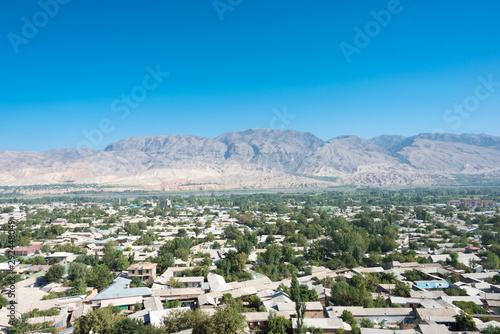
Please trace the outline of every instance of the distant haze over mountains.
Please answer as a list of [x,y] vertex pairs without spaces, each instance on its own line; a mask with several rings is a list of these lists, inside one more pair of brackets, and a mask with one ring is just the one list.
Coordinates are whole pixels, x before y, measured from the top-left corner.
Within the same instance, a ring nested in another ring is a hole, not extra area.
[[498,185],[500,178],[500,137],[486,135],[422,134],[410,137],[384,135],[367,140],[354,136],[340,136],[324,142],[312,134],[291,130],[263,129],[251,129],[223,134],[215,139],[184,135],[136,137],[127,138],[109,145],[103,150],[96,151],[85,148],[78,149],[64,148],[41,152],[0,151],[0,185],[60,184],[66,182],[130,186],[151,190],[201,190],[324,187],[345,185],[394,186],[472,185]]

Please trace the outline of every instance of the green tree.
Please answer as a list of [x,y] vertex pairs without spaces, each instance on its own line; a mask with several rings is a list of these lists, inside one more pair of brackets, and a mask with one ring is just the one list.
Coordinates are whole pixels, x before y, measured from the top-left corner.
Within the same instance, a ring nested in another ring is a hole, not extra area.
[[450,259],[450,263],[454,266],[456,266],[458,262],[458,256],[459,256],[457,252],[450,252],[449,254],[451,261]]
[[112,334],[113,325],[114,317],[113,311],[111,307],[103,307],[89,312],[84,316],[77,318],[74,325],[74,334],[88,334],[91,330],[95,333],[104,334]]
[[294,273],[293,275],[290,287],[290,298],[295,302],[299,300],[300,298],[300,285],[296,275]]
[[101,291],[109,285],[113,280],[113,276],[111,272],[105,264],[101,264],[93,268],[89,272],[87,276],[87,285],[95,288]]
[[244,253],[239,253],[235,255],[234,255],[231,260],[231,270],[236,272],[240,272],[244,270],[247,258],[247,255]]
[[65,271],[64,267],[58,264],[55,264],[50,267],[48,271],[44,277],[44,281],[47,283],[59,282],[62,277],[65,273]]
[[41,265],[46,264],[46,261],[44,257],[42,256],[36,256],[23,260],[23,262],[28,263],[34,265]]
[[190,310],[186,311],[182,310],[173,310],[163,319],[167,334],[168,333],[176,333],[183,330],[193,328],[193,334],[210,333],[208,332],[203,332],[203,328],[208,321],[209,323],[209,318],[207,314],[200,309],[194,311]]
[[301,297],[300,285],[298,281],[297,277],[294,273],[292,279],[292,280],[290,288],[290,295],[291,299],[295,302],[296,306],[297,322],[297,333],[302,333],[303,321],[304,315],[305,317],[306,306]]
[[349,324],[353,324],[357,322],[356,321],[352,313],[353,312],[351,312],[347,310],[343,310],[341,317],[343,321]]
[[474,302],[470,301],[471,302],[463,301],[453,301],[453,303],[468,314],[472,315],[477,314],[485,314],[488,312],[482,308]]
[[170,287],[173,288],[183,288],[185,287],[184,283],[183,283],[177,279],[176,279],[173,277],[171,277],[169,283]]
[[26,318],[22,318],[20,319],[15,319],[8,323],[12,326],[9,329],[9,333],[12,334],[23,334],[32,330],[31,327]]
[[218,308],[214,315],[210,319],[194,330],[193,329],[193,334],[209,333],[226,334],[233,334],[244,333],[244,330],[247,326],[244,316],[237,311],[234,307],[227,307],[223,308]]
[[177,236],[183,238],[187,236],[187,231],[183,228],[182,228],[178,230]]
[[297,333],[302,333],[303,329],[303,320],[305,316],[306,308],[306,303],[299,299],[299,301],[296,301],[295,304],[296,304],[295,308],[297,316]]
[[291,325],[290,326],[290,321],[283,316],[279,315],[281,316],[276,315],[276,312],[272,311],[270,311],[268,317],[268,334],[286,334],[289,332]]
[[331,291],[331,295],[333,300],[336,305],[347,306],[358,306],[371,307],[373,303],[373,300],[370,292],[367,291],[365,285],[362,275],[355,275],[348,284],[345,280],[338,280],[332,287]]
[[489,326],[485,328],[480,332],[483,334],[500,334],[500,327],[496,327],[489,325],[491,326]]
[[295,261],[295,252],[291,244],[287,243],[282,247],[282,260],[285,262],[289,262],[291,263]]
[[235,244],[238,253],[241,253],[250,254],[254,247],[254,245],[251,241],[247,240],[244,240],[239,242]]
[[404,276],[405,276],[407,280],[411,281],[428,280],[428,278],[427,274],[421,272],[421,271],[413,269],[414,270],[407,270],[404,272]]
[[159,253],[161,254],[152,261],[158,264],[157,271],[157,272],[162,273],[170,267],[173,267],[175,262],[174,256],[171,252],[168,252],[164,253]]
[[393,293],[395,296],[406,297],[410,297],[410,290],[409,286],[405,283],[400,281],[396,281],[396,286],[393,292]]
[[141,279],[138,277],[133,277],[130,285],[130,288],[137,287],[142,287],[144,286]]
[[133,308],[135,313],[136,312],[137,312],[143,309],[144,309],[144,305],[142,303],[138,302],[136,303],[135,303]]
[[316,290],[312,289],[309,289],[307,285],[303,284],[302,283],[299,287],[301,300],[305,302],[316,301],[318,301],[318,296]]
[[459,330],[467,331],[471,331],[475,329],[476,326],[474,321],[471,315],[468,314],[461,310],[460,314],[455,316],[457,328]]
[[174,254],[177,259],[178,258],[182,259],[183,261],[187,261],[190,254],[189,250],[183,248],[179,248],[174,251]]
[[70,281],[70,285],[76,289],[78,290],[85,289],[87,285],[86,283],[87,271],[88,271],[86,265],[82,263],[74,262],[69,266],[68,274],[68,278]]
[[142,320],[125,317],[115,322],[112,327],[112,334],[137,334],[142,333],[144,328],[144,324]]
[[0,296],[0,309],[4,308],[3,307],[8,305],[9,303],[8,299],[6,299],[1,293]]
[[271,266],[275,266],[279,265],[281,260],[282,254],[281,246],[277,244],[271,244],[273,245],[269,245],[266,247],[266,251],[263,255],[264,260],[266,264]]
[[128,258],[124,256],[124,255],[121,251],[117,251],[117,255],[116,257],[114,269],[118,271],[126,270],[129,266]]
[[483,267],[487,269],[496,269],[500,268],[500,260],[498,256],[494,253],[490,251],[489,250],[486,254],[486,259],[487,260],[483,261]]
[[115,269],[116,251],[112,242],[107,242],[104,246],[103,252],[102,261],[107,267],[111,269]]
[[170,301],[166,300],[163,305],[165,309],[173,308],[177,308],[181,306],[181,302],[178,300],[172,300]]
[[450,296],[468,296],[467,292],[466,290],[456,286],[453,286],[445,290],[445,293]]
[[365,328],[373,328],[374,326],[372,322],[372,321],[367,318],[362,318],[360,323],[360,327]]

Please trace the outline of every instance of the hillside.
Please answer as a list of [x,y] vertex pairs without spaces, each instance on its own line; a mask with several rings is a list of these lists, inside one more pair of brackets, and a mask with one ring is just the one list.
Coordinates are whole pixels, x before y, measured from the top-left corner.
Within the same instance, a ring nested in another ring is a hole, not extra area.
[[339,136],[325,142],[312,134],[291,130],[263,129],[251,129],[223,134],[215,139],[184,135],[135,137],[127,138],[107,146],[104,150],[94,151],[86,148],[78,149],[64,148],[41,152],[20,152],[7,150],[0,152],[0,185],[6,186],[38,184],[53,184],[67,182],[139,186],[144,189],[167,190],[195,190],[323,187],[352,184],[378,186],[419,186],[499,183],[500,177],[500,137],[484,135],[422,134],[410,137],[387,135],[367,140],[356,136]]

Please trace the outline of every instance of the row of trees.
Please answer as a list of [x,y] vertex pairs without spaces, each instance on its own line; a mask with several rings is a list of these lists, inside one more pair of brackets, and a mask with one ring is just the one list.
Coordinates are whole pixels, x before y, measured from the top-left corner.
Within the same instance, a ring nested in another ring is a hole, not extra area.
[[[84,294],[87,286],[96,288],[100,291],[107,287],[113,280],[114,276],[105,264],[99,264],[89,269],[84,263],[74,262],[69,266],[66,284],[74,288],[74,294]],[[44,277],[44,281],[47,283],[60,282],[62,278],[66,273],[65,267],[58,264],[53,264]]]

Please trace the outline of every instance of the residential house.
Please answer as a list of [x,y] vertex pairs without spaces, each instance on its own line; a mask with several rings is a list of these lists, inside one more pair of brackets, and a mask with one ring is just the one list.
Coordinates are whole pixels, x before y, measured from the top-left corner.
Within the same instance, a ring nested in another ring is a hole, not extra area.
[[[352,329],[350,325],[344,322],[339,318],[303,318],[303,326],[321,328],[325,334],[327,333],[330,334],[342,332],[351,332]],[[297,318],[292,318],[292,329],[294,334],[297,333]]]
[[105,307],[111,305],[117,306],[123,309],[132,310],[135,303],[143,303],[144,299],[153,295],[152,290],[146,287],[142,287],[130,288],[129,286],[132,280],[121,277],[117,277],[112,284],[92,298],[90,300],[92,308]]
[[157,265],[156,263],[144,262],[140,262],[134,264],[127,268],[128,276],[130,278],[138,277],[143,281],[149,280],[150,279],[154,280],[156,277],[156,269]]
[[14,248],[14,255],[19,256],[32,256],[36,254],[36,253],[40,253],[41,251],[42,244],[34,244],[36,245],[32,245],[19,247]]

